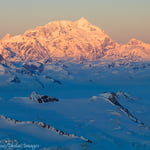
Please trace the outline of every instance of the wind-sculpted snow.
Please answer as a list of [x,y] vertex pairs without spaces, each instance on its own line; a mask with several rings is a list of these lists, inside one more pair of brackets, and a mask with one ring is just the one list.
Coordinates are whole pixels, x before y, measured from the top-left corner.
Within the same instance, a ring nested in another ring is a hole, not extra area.
[[74,134],[66,133],[49,125],[43,122],[33,121],[22,121],[13,119],[2,115],[0,115],[0,118],[8,121],[15,124],[23,125],[28,124],[32,124],[40,126],[40,127],[48,129],[60,135],[65,136],[72,138],[78,138],[82,140],[87,142],[92,143],[92,141],[82,136],[78,136]]

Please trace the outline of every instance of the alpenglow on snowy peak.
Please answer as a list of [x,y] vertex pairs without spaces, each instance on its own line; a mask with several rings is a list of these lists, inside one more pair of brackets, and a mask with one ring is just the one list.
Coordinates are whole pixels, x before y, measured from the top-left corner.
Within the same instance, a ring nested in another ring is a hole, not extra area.
[[134,61],[150,60],[150,45],[142,42],[136,42],[135,38],[125,45],[122,45],[115,42],[101,29],[95,26],[90,23],[84,18],[80,18],[79,20],[73,22],[71,21],[57,21],[51,22],[43,26],[40,26],[33,29],[28,30],[21,35],[12,36],[8,34],[0,40],[0,54],[5,59],[9,61],[18,61],[39,60],[43,59],[56,58],[65,59],[70,58],[73,60],[94,60],[107,59],[111,60],[122,59],[130,59]]

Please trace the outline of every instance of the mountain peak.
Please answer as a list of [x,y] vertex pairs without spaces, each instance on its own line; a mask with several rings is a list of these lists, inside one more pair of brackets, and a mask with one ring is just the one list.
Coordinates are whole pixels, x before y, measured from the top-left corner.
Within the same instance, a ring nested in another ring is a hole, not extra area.
[[6,34],[2,39],[2,40],[6,40],[10,38],[11,37],[13,36],[10,34]]
[[128,45],[136,45],[144,43],[143,42],[134,38],[130,39],[130,41],[128,43]]
[[83,17],[82,17],[77,21],[80,22],[85,23],[89,23],[87,19]]
[[90,24],[88,20],[86,18],[82,17],[80,19],[76,21],[79,27],[80,26],[86,26]]

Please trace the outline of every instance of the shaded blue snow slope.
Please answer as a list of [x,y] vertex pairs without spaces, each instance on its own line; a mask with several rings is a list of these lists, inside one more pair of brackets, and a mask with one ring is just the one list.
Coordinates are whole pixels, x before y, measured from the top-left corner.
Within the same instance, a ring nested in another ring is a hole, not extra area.
[[[10,144],[19,145],[23,144],[38,145],[37,149],[63,150],[100,150],[98,149],[108,150],[112,149],[119,150],[150,150],[150,108],[149,110],[150,103],[150,67],[149,62],[129,63],[125,65],[121,65],[120,62],[113,63],[91,62],[86,62],[78,64],[63,62],[55,62],[50,64],[43,64],[43,68],[41,72],[41,66],[38,62],[33,64],[37,67],[29,68],[28,67],[24,68],[22,64],[0,64],[0,121],[0,149],[3,149],[2,146]],[[37,103],[28,97],[34,91],[42,95],[47,95],[60,99],[56,102]],[[116,93],[116,99],[121,106],[129,111],[132,115],[143,123],[143,125],[132,120],[130,116],[116,105],[108,100],[110,99],[109,95],[110,93]],[[54,128],[54,131],[46,127],[50,126]],[[23,145],[21,149],[26,149]],[[83,139],[91,140],[89,142]],[[40,122],[41,126],[36,123]]]

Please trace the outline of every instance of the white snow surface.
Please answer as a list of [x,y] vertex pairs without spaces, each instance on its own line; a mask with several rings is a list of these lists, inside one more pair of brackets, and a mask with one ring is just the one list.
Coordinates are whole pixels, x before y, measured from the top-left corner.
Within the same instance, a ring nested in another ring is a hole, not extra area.
[[[109,97],[111,92],[116,93],[120,104],[141,121],[148,127],[150,126],[150,108],[150,96],[149,92],[150,88],[150,62],[129,62],[124,60],[112,61],[83,61],[74,63],[67,61],[59,61],[57,60],[43,65],[42,70],[38,68],[42,62],[39,63],[31,61],[29,68],[21,63],[1,63],[0,84],[0,132],[0,147],[10,144],[14,144],[21,145],[24,150],[23,144],[34,145],[39,145],[36,149],[67,150],[108,150],[113,149],[118,150],[122,149],[123,150],[150,150],[150,129],[135,122],[122,111],[119,108],[105,100]],[[33,97],[38,97],[38,95],[32,93],[33,91],[41,94],[58,98],[60,101],[52,103],[36,103],[29,98],[31,94],[31,92]],[[52,132],[54,131],[41,127],[46,125],[45,124],[50,126],[62,132]],[[18,78],[21,82],[9,82],[14,76]],[[63,136],[62,133],[67,133],[71,136]],[[93,142],[87,142],[86,138]],[[30,68],[31,65],[33,69]]]

